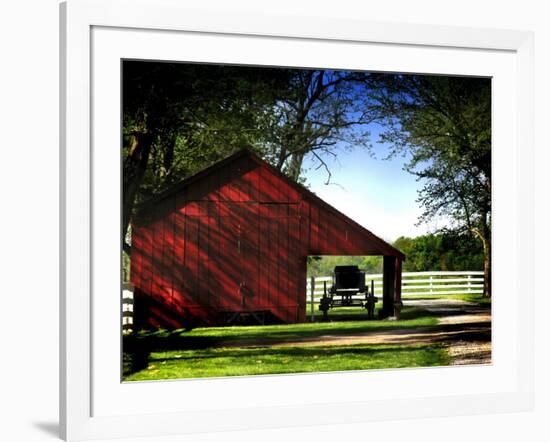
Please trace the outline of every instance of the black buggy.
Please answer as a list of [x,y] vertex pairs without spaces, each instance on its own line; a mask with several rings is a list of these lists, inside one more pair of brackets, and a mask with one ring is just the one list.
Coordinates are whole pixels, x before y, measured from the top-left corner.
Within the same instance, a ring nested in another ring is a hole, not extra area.
[[[360,270],[357,266],[335,266],[334,271],[333,283],[328,292],[326,281],[324,284],[324,293],[320,303],[319,308],[323,313],[323,319],[328,321],[328,310],[338,307],[359,306],[367,309],[368,319],[373,319],[374,315],[375,303],[379,300],[374,295],[374,281],[371,281],[370,291],[365,282],[365,272]],[[364,297],[359,297],[356,295],[364,295]]]

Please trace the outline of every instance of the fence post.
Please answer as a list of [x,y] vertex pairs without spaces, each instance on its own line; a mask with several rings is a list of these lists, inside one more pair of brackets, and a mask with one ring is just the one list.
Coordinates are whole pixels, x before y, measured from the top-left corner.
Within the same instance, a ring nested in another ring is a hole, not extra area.
[[429,280],[430,280],[429,285],[430,296],[432,293],[433,295],[433,277],[434,276],[430,275]]
[[467,277],[467,288],[468,286],[467,291],[470,292],[471,292],[472,288],[471,290],[471,274],[468,274]]
[[311,322],[314,322],[314,302],[315,282],[315,277],[311,277],[310,280],[310,312]]

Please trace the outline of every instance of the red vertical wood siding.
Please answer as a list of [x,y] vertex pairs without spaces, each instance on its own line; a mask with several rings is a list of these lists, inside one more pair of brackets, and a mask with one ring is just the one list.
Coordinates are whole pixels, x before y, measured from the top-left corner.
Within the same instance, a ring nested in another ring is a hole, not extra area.
[[135,287],[135,323],[140,328],[175,328],[202,325],[213,325],[222,323],[224,311],[268,311],[281,322],[304,322],[306,313],[306,264],[308,255],[389,255],[392,251],[388,245],[307,191],[299,188],[264,163],[247,154],[212,169],[143,211],[132,227],[132,245],[131,280]]

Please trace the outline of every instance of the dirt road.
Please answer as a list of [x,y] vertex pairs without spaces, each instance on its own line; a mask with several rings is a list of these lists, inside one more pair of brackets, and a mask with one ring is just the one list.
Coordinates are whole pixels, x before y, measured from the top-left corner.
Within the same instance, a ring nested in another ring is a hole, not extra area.
[[[347,335],[325,335],[300,338],[268,343],[273,347],[369,344],[407,344],[430,343],[444,343],[449,345],[449,351],[451,358],[451,365],[491,364],[491,308],[459,300],[419,298],[412,300],[403,300],[406,306],[417,307],[428,311],[438,318],[438,324],[433,326],[419,327],[398,330],[376,331],[361,334]],[[229,346],[263,346],[262,342],[240,340],[226,343]]]

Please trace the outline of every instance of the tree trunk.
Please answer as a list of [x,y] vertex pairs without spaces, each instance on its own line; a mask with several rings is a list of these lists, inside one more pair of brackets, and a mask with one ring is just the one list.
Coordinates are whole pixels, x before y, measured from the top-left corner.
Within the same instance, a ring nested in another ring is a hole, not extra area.
[[491,269],[491,255],[490,232],[487,227],[484,227],[483,232],[477,228],[471,228],[472,232],[482,241],[484,256],[484,275],[483,292],[483,296],[489,298],[491,297],[491,292],[492,288],[491,279],[492,274]]
[[282,146],[281,145],[280,149],[277,162],[276,167],[279,171],[281,171],[284,164],[286,158],[286,154],[287,150]]
[[305,155],[304,153],[294,153],[292,156],[289,167],[288,172],[288,176],[293,180],[297,182],[300,176],[302,163],[303,163],[303,159]]
[[131,137],[128,153],[123,163],[123,198],[122,206],[123,211],[121,231],[123,250],[130,255],[130,248],[125,239],[131,219],[135,198],[144,176],[148,163],[153,137],[148,134],[136,134]]
[[484,281],[483,296],[489,298],[491,297],[492,293],[492,286],[491,281],[492,277],[491,264],[491,251],[489,246],[486,251],[484,248]]

